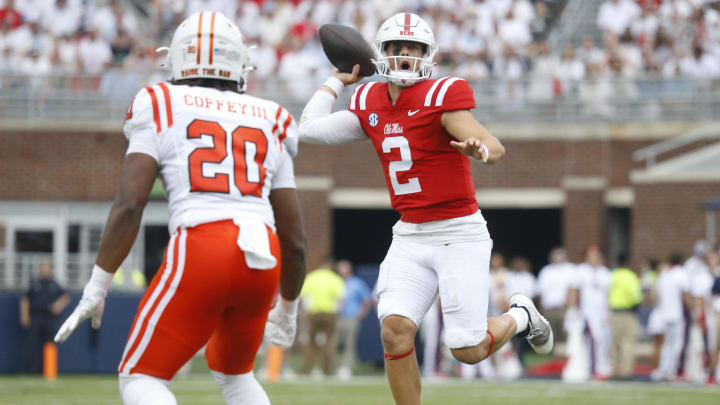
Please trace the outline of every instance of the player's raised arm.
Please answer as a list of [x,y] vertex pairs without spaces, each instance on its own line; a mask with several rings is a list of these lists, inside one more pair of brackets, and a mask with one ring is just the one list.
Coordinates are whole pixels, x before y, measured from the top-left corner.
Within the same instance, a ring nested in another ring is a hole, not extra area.
[[122,171],[119,187],[105,226],[96,262],[90,279],[84,288],[82,297],[78,305],[73,312],[63,324],[55,337],[55,342],[64,342],[73,332],[79,323],[85,319],[92,317],[92,328],[100,328],[107,289],[115,272],[130,251],[137,235],[140,225],[144,208],[147,203],[153,184],[158,172],[158,165],[154,157],[141,153],[131,153],[126,158]]
[[331,113],[333,104],[338,96],[346,85],[355,83],[360,80],[359,72],[360,66],[356,65],[351,73],[335,72],[310,99],[304,108],[298,129],[300,140],[307,143],[320,144],[344,144],[354,140],[362,140],[367,138],[363,131],[356,115],[347,110]]
[[505,149],[498,139],[491,134],[486,128],[475,119],[469,110],[458,110],[443,113],[441,120],[443,128],[459,141],[451,141],[451,146],[476,160],[488,163],[495,163],[504,157],[505,153]]

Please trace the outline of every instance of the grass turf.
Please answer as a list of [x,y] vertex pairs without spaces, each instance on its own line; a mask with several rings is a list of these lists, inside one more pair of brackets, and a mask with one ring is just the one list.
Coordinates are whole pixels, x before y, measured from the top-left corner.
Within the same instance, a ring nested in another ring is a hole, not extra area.
[[[720,404],[720,386],[700,387],[683,384],[622,383],[614,382],[579,384],[566,384],[552,380],[525,380],[514,382],[463,381],[455,379],[424,381],[423,392],[423,405],[483,404],[522,405],[563,405],[567,404],[600,405],[645,405],[671,405]],[[116,377],[103,375],[77,375],[73,376],[62,376],[55,381],[46,381],[39,377],[17,376],[0,376],[0,405],[27,405],[120,404]],[[300,379],[275,383],[262,382],[274,405],[347,405],[392,404],[391,394],[383,376],[371,377],[356,377],[349,381]],[[224,404],[219,390],[209,375],[192,374],[188,377],[176,379],[171,387],[181,405]]]

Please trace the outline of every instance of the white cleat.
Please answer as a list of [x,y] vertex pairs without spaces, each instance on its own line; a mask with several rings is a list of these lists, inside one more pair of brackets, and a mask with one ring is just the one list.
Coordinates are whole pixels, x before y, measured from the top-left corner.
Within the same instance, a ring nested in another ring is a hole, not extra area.
[[525,309],[529,316],[528,328],[524,333],[524,337],[536,353],[543,354],[549,353],[553,347],[553,333],[549,323],[539,312],[530,298],[522,294],[515,294],[509,299],[510,307],[516,307]]

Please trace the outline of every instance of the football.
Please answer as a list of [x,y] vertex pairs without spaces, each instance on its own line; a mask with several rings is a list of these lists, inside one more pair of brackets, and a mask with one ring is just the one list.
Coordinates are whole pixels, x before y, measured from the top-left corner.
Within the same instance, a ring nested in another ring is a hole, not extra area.
[[354,64],[360,64],[360,76],[372,76],[375,72],[375,67],[371,60],[373,54],[369,45],[358,31],[351,27],[337,24],[326,24],[320,27],[318,35],[323,49],[330,62],[341,72],[351,72]]

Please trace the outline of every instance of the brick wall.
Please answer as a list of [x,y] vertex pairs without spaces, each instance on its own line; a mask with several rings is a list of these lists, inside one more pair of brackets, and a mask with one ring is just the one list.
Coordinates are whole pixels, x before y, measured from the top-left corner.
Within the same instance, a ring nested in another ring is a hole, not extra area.
[[302,209],[307,245],[307,261],[308,269],[312,269],[321,265],[324,258],[332,253],[332,214],[331,209],[328,203],[328,191],[302,191],[298,193]]
[[[123,136],[118,133],[17,132],[0,134],[2,141],[0,148],[0,177],[4,183],[0,190],[0,200],[111,200],[114,195],[127,144]],[[651,141],[593,140],[508,140],[503,142],[507,150],[507,158],[497,165],[472,165],[472,173],[478,187],[506,188],[511,187],[560,187],[565,176],[604,176],[610,186],[628,186],[628,170],[641,166],[630,161],[631,152]],[[333,177],[335,187],[385,187],[384,177],[374,150],[368,141],[342,146],[301,145],[301,151],[296,161],[296,174],[301,175],[324,175]]]
[[605,209],[602,190],[566,190],[566,203],[563,212],[563,220],[564,224],[563,235],[564,243],[571,261],[580,262],[584,261],[584,251],[591,244],[595,244],[604,250],[607,233],[605,218]]
[[[0,133],[0,200],[69,200],[110,201],[114,197],[126,147],[126,141],[119,131],[91,133],[18,131]],[[503,141],[507,151],[507,158],[497,165],[472,164],[472,174],[480,191],[485,187],[500,188],[547,187],[560,188],[567,176],[603,178],[606,187],[631,187],[628,177],[629,170],[642,167],[642,163],[634,163],[631,159],[631,152],[658,140],[633,138],[571,139],[546,140],[510,138]],[[688,250],[695,239],[704,236],[704,215],[698,208],[698,204],[720,193],[720,184],[658,185],[635,185],[636,203],[632,220],[632,250],[639,257],[662,254],[678,248]],[[296,161],[296,173],[301,176],[330,176],[336,187],[358,187],[385,188],[385,181],[376,155],[369,141],[342,146],[301,145],[301,151]],[[587,244],[604,240],[604,208],[601,190],[567,190],[563,235],[572,255],[575,259]],[[328,191],[302,191],[300,193],[309,244],[309,264],[317,264],[332,248],[332,221],[327,199]]]
[[[633,257],[636,263],[646,258],[655,257],[661,259],[667,259],[672,252],[682,253],[685,257],[691,253],[694,241],[705,238],[706,234],[706,224],[705,213],[698,207],[704,202],[720,194],[720,183],[656,183],[654,184],[639,184],[635,186],[635,208],[632,215],[632,220],[631,236]],[[716,230],[720,229],[720,221],[717,221]],[[720,240],[720,235],[716,235],[716,241]]]
[[2,182],[0,189],[0,200],[79,200],[102,201],[113,200],[127,145],[125,138],[119,133],[114,133],[16,132],[14,133],[0,133],[1,144],[0,149],[0,178]]

